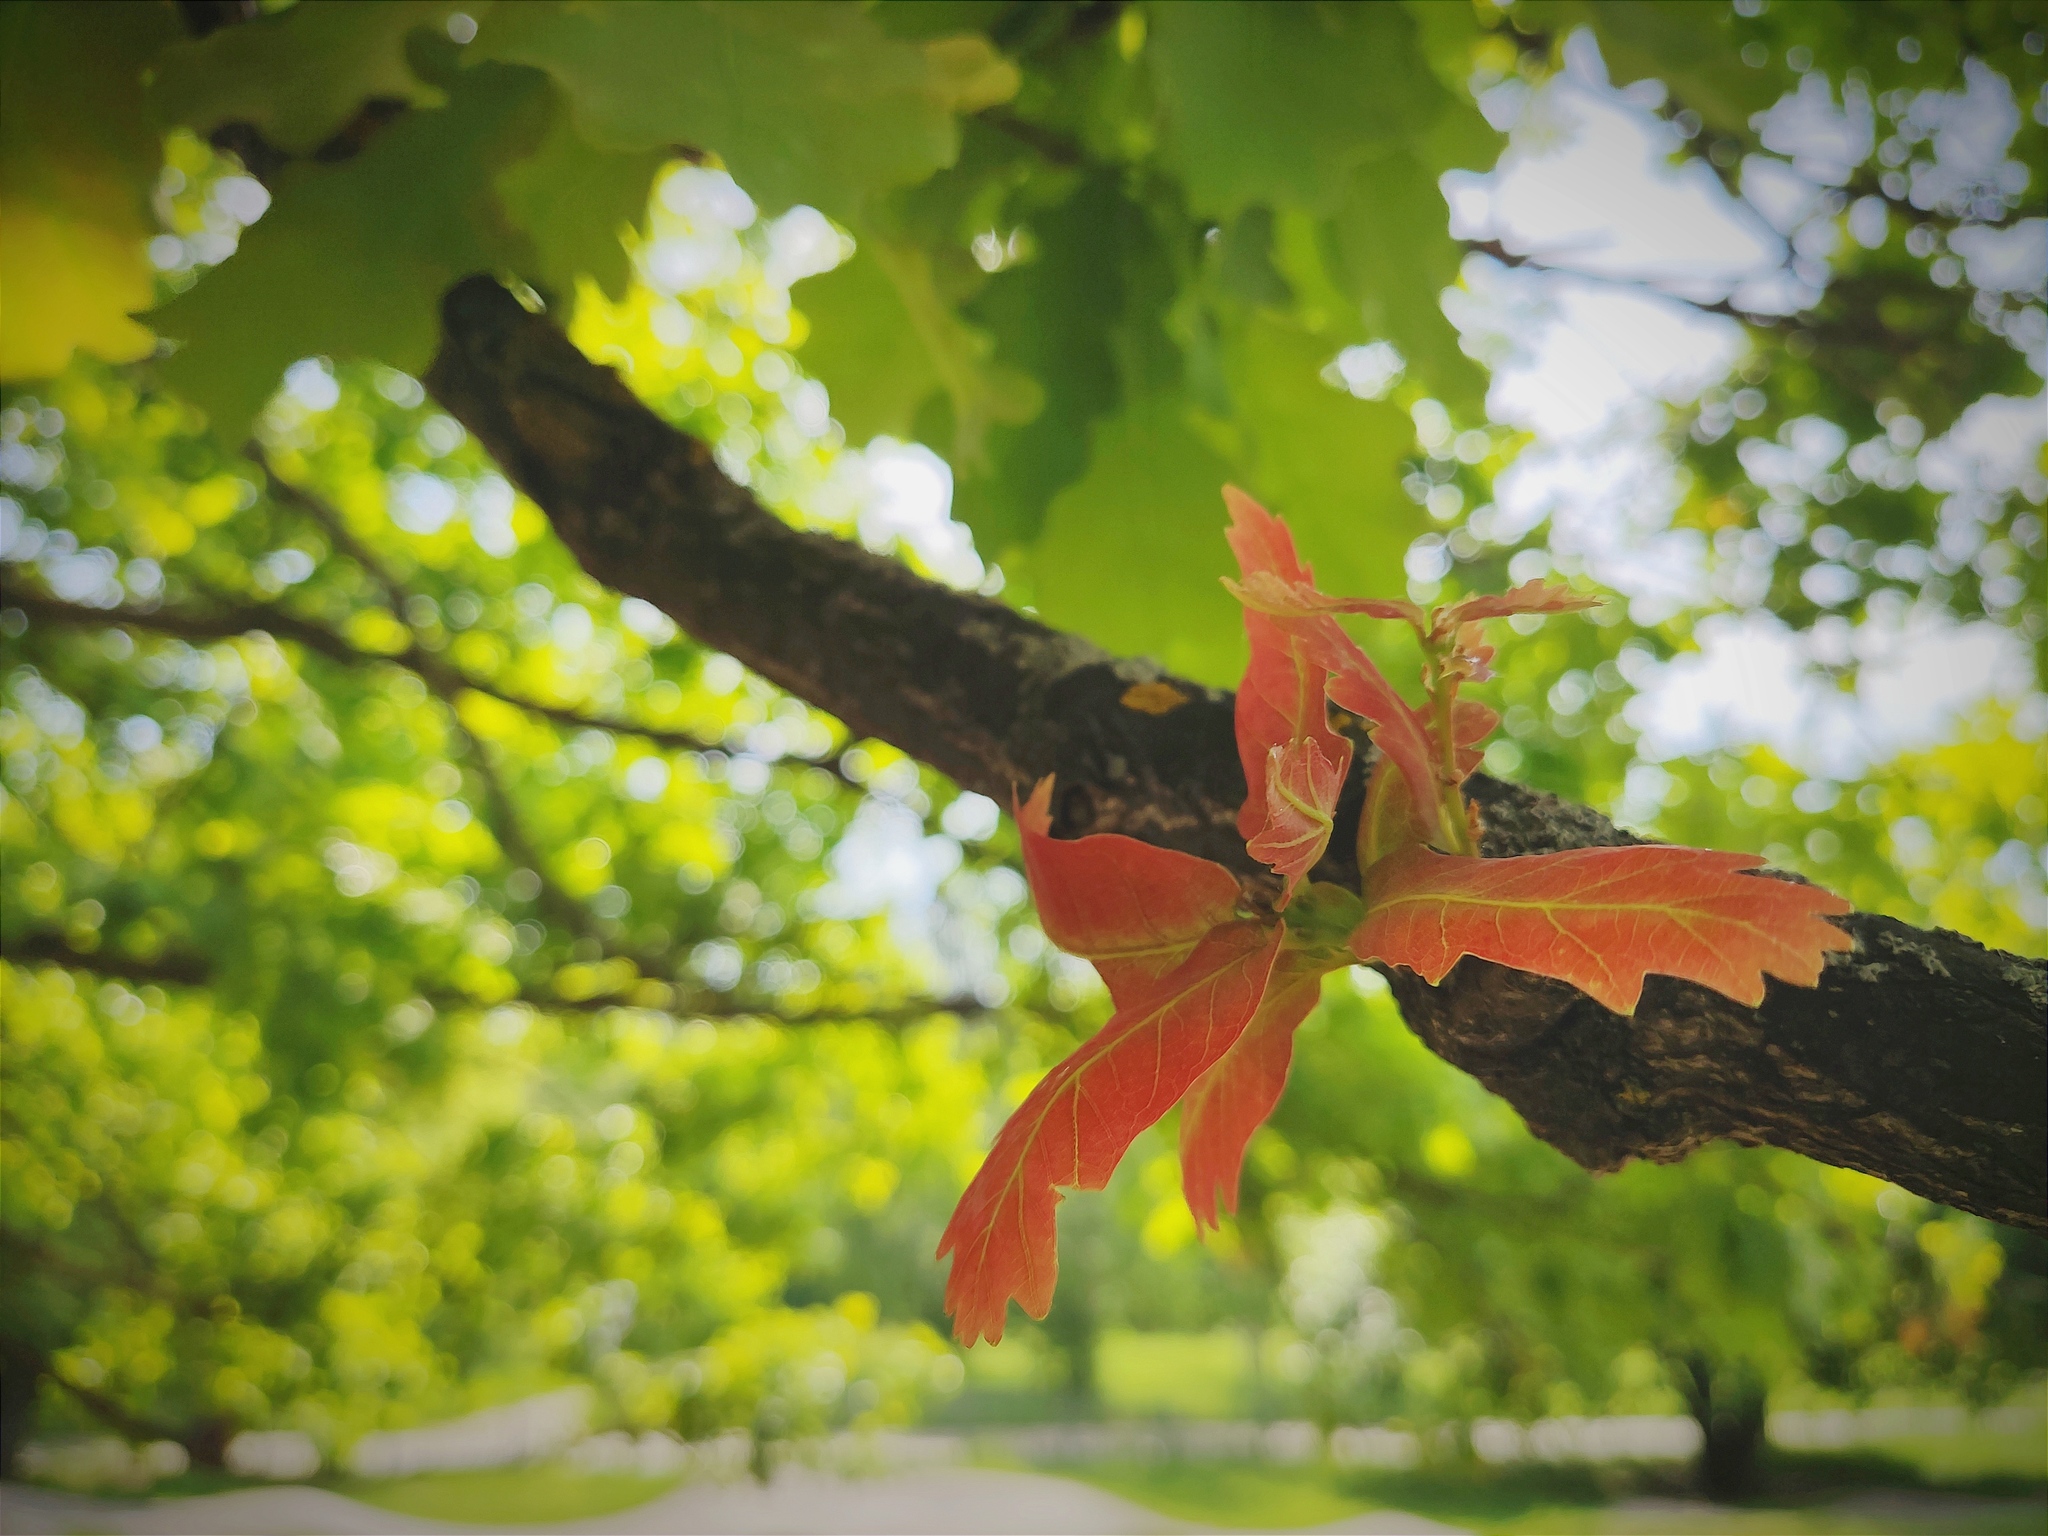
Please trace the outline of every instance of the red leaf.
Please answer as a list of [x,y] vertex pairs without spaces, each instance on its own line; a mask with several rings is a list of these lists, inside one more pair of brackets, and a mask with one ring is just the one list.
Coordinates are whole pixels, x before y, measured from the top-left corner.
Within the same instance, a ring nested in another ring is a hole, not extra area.
[[1250,792],[1240,819],[1240,832],[1250,841],[1267,819],[1265,779],[1269,749],[1306,729],[1335,761],[1331,740],[1343,745],[1343,768],[1349,769],[1348,745],[1329,730],[1320,699],[1305,701],[1302,679],[1315,680],[1319,691],[1371,725],[1373,740],[1410,781],[1431,829],[1437,824],[1433,750],[1427,726],[1330,615],[1334,612],[1362,612],[1381,617],[1420,618],[1410,603],[1328,598],[1313,589],[1311,572],[1299,559],[1284,523],[1232,486],[1224,493],[1233,521],[1228,535],[1246,579],[1226,584],[1244,604],[1253,658],[1238,696],[1238,738]]
[[1414,845],[1386,856],[1367,876],[1368,913],[1351,940],[1360,959],[1407,966],[1434,984],[1465,954],[1569,982],[1615,1012],[1633,1013],[1646,973],[1667,974],[1708,986],[1750,1007],[1763,1001],[1765,973],[1809,987],[1819,979],[1825,952],[1850,948],[1850,938],[1821,917],[1851,910],[1840,898],[1817,887],[1739,873],[1764,863],[1753,855],[1653,845],[1592,849],[1492,860],[1446,856]]
[[1334,703],[1373,724],[1372,740],[1407,780],[1421,824],[1433,837],[1440,817],[1434,745],[1428,726],[1419,713],[1406,704],[1371,661],[1353,647],[1354,663],[1332,673],[1327,693]]
[[[1301,637],[1284,625],[1248,606],[1244,612],[1251,659],[1236,696],[1236,737],[1249,792],[1239,815],[1239,832],[1248,845],[1259,838],[1273,816],[1266,777],[1271,753],[1299,741],[1313,743],[1334,770],[1339,787],[1350,764],[1351,744],[1329,728],[1325,691],[1327,671],[1313,659]],[[1291,585],[1312,583],[1312,572],[1298,559],[1285,526],[1235,487],[1226,487],[1223,494],[1233,522],[1226,533],[1246,579],[1265,578]],[[1323,812],[1334,810],[1333,793]]]
[[1425,634],[1428,627],[1422,610],[1409,601],[1337,597],[1314,589],[1311,577],[1290,578],[1268,570],[1247,570],[1241,582],[1224,578],[1224,584],[1248,610],[1284,620],[1351,614],[1408,622]]
[[1368,786],[1358,834],[1357,861],[1362,875],[1395,850],[1427,842],[1428,829],[1420,823],[1405,777],[1384,758],[1374,767]]
[[[1372,772],[1359,829],[1358,862],[1361,872],[1369,869],[1380,859],[1404,845],[1427,843],[1432,831],[1417,814],[1405,777],[1385,758]],[[1499,723],[1498,713],[1480,702],[1460,699],[1454,703],[1452,719],[1458,777],[1461,784],[1484,760],[1482,744]]]
[[1105,1026],[1043,1078],[999,1133],[987,1159],[963,1195],[938,1247],[938,1256],[954,1255],[945,1301],[961,1343],[1001,1340],[1009,1298],[1016,1297],[1032,1317],[1045,1316],[1056,1280],[1056,1186],[1101,1188],[1138,1132],[1157,1121],[1232,1044],[1258,1008],[1286,929],[1245,919],[1210,932],[1185,962],[1137,1001],[1120,1009]]
[[1270,815],[1266,773],[1273,752],[1300,740],[1316,743],[1325,759],[1336,764],[1339,785],[1350,764],[1351,744],[1329,727],[1325,694],[1328,672],[1310,657],[1300,639],[1269,618],[1247,610],[1245,617],[1251,657],[1236,697],[1236,737],[1247,782],[1247,795],[1239,816],[1239,833],[1248,843],[1257,837]]
[[1206,933],[1234,918],[1240,893],[1236,878],[1216,863],[1114,834],[1055,840],[1049,834],[1049,804],[1054,778],[1046,776],[1016,813],[1022,837],[1025,868],[1043,931],[1059,948],[1093,961],[1119,1007],[1183,962]]
[[1453,705],[1452,726],[1460,783],[1477,768],[1484,755],[1483,744],[1499,724],[1499,713],[1479,701],[1459,699]]
[[1334,810],[1349,761],[1348,749],[1334,762],[1314,739],[1303,737],[1271,748],[1265,782],[1267,804],[1264,824],[1246,845],[1249,852],[1284,876],[1283,907],[1322,854],[1331,834]]
[[1599,606],[1602,599],[1577,593],[1561,583],[1540,579],[1525,582],[1505,593],[1476,595],[1454,602],[1442,610],[1437,620],[1438,627],[1446,631],[1457,625],[1516,614],[1578,611]]
[[1331,968],[1329,960],[1301,950],[1286,950],[1276,962],[1262,1004],[1230,1049],[1192,1086],[1181,1102],[1180,1147],[1184,1195],[1199,1227],[1217,1227],[1219,1196],[1223,1210],[1235,1213],[1242,1160],[1251,1135],[1269,1116],[1283,1088],[1290,1064],[1294,1032],[1319,999],[1321,977]]

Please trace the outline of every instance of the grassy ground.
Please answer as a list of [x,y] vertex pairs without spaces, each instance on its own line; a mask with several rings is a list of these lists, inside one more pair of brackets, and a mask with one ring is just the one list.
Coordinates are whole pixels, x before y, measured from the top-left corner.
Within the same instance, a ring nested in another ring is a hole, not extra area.
[[1228,1419],[1245,1414],[1251,1385],[1250,1342],[1242,1332],[1222,1331],[1197,1334],[1138,1333],[1113,1330],[1105,1332],[1099,1346],[1098,1363],[1103,1404],[1108,1417],[1143,1418],[1166,1414],[1188,1419]]
[[[951,1428],[1048,1423],[1100,1418],[1240,1419],[1286,1409],[1290,1405],[1263,1401],[1272,1373],[1270,1360],[1263,1371],[1253,1370],[1254,1340],[1240,1329],[1194,1333],[1151,1333],[1114,1329],[1103,1332],[1098,1348],[1099,1395],[1089,1400],[1076,1396],[1066,1378],[1064,1360],[1046,1344],[1042,1334],[1027,1327],[1014,1330],[1000,1351],[972,1351],[967,1360],[966,1390],[936,1408],[930,1422]],[[1266,1355],[1277,1355],[1278,1338],[1256,1345]]]
[[1758,1497],[1739,1507],[1708,1508],[1693,1497],[1683,1467],[1668,1465],[1461,1467],[1403,1472],[1191,1463],[1103,1464],[1061,1470],[1170,1516],[1244,1528],[1318,1524],[1377,1508],[1396,1508],[1493,1536],[1569,1536],[1629,1532],[1749,1536],[1864,1532],[1875,1536],[2038,1536],[2048,1512],[2048,1487],[2038,1438],[2000,1437],[2011,1444],[1972,1447],[1976,1466],[1964,1473],[1930,1471],[1951,1456],[1947,1443],[1921,1442],[1882,1452],[1771,1454]]
[[335,1491],[371,1505],[411,1516],[481,1524],[567,1521],[601,1516],[641,1505],[668,1491],[681,1480],[676,1477],[648,1477],[630,1473],[587,1472],[568,1466],[542,1464],[533,1466],[422,1474],[396,1479],[352,1479],[329,1484]]

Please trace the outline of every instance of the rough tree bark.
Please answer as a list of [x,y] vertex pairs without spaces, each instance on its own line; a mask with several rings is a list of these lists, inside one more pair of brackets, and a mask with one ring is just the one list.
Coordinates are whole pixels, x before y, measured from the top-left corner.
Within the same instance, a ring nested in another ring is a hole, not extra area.
[[[1231,695],[1168,677],[1151,661],[1116,657],[988,599],[943,588],[848,542],[788,528],[718,470],[707,447],[655,418],[614,373],[585,359],[556,327],[485,278],[471,278],[446,297],[443,347],[426,384],[540,506],[590,575],[661,608],[701,642],[727,652],[790,692],[999,801],[1056,772],[1055,829],[1066,836],[1113,830],[1202,855],[1237,870],[1255,900],[1272,893],[1234,832],[1244,786],[1233,741]],[[1778,1146],[1885,1178],[1932,1199],[2036,1232],[2048,1232],[2048,965],[1878,916],[1844,918],[1856,948],[1833,957],[1817,989],[1772,985],[1756,1010],[1691,985],[1653,977],[1634,1018],[1616,1016],[1569,987],[1467,959],[1437,988],[1402,970],[1389,974],[1406,1018],[1427,1045],[1512,1103],[1538,1135],[1595,1171],[1640,1158],[1671,1162],[1715,1138]],[[1488,856],[1633,841],[1592,810],[1481,775],[1468,790],[1482,811]],[[1359,754],[1322,878],[1355,882],[1349,852],[1370,751]]]

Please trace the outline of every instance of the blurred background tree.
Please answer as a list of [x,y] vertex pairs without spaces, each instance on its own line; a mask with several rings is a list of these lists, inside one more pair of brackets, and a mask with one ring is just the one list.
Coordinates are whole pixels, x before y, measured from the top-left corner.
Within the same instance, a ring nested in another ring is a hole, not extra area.
[[[2043,953],[2043,282],[2044,14],[2037,4],[878,4],[867,6],[203,5],[0,8],[0,554],[8,563],[0,708],[6,1439],[97,1424],[213,1460],[242,1428],[298,1428],[335,1456],[365,1434],[584,1380],[610,1423],[775,1437],[914,1416],[961,1391],[930,1253],[951,1202],[1005,1109],[1106,1010],[1090,971],[1045,946],[997,807],[844,728],[595,583],[423,386],[442,291],[472,270],[505,275],[770,508],[1214,684],[1242,665],[1215,488],[1235,479],[1282,511],[1330,585],[1426,600],[1558,570],[1618,594],[1597,622],[1537,625],[1502,649],[1491,770],[1593,804],[1646,834],[1762,852],[1875,910]],[[1252,1148],[1242,1219],[1199,1247],[1165,1140],[1142,1141],[1107,1199],[1069,1201],[1068,1270],[1052,1317],[1002,1347],[1081,1412],[1101,1411],[1104,1330],[1241,1332],[1260,1411],[1419,1425],[1680,1406],[1702,1420],[1710,1490],[1745,1486],[1769,1394],[2008,1393],[2041,1362],[2048,1262],[2038,1241],[1786,1153],[1728,1148],[1595,1180],[1406,1033],[1382,984],[1333,981],[1278,1116]],[[1677,249],[1632,236],[1573,146],[1619,155],[1674,199]],[[1563,184],[1588,211],[1543,223]]]

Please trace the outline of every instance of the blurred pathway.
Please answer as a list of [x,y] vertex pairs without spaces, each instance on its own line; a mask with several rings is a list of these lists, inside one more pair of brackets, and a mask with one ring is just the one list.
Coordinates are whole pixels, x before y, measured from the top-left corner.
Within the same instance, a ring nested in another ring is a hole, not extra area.
[[[893,1536],[956,1533],[966,1536],[1052,1533],[1191,1533],[1212,1529],[1167,1518],[1086,1484],[1046,1475],[970,1468],[948,1468],[852,1479],[801,1469],[786,1469],[766,1488],[750,1483],[685,1486],[635,1509],[566,1524],[506,1526],[461,1525],[394,1514],[318,1488],[284,1487],[148,1502],[104,1500],[12,1484],[0,1489],[0,1531],[32,1536],[66,1536],[78,1532],[107,1532],[130,1536],[455,1536],[460,1533],[578,1533],[582,1536],[695,1536],[699,1533],[855,1533]],[[1377,1511],[1314,1529],[1332,1536],[1466,1536],[1455,1528],[1399,1512]]]

